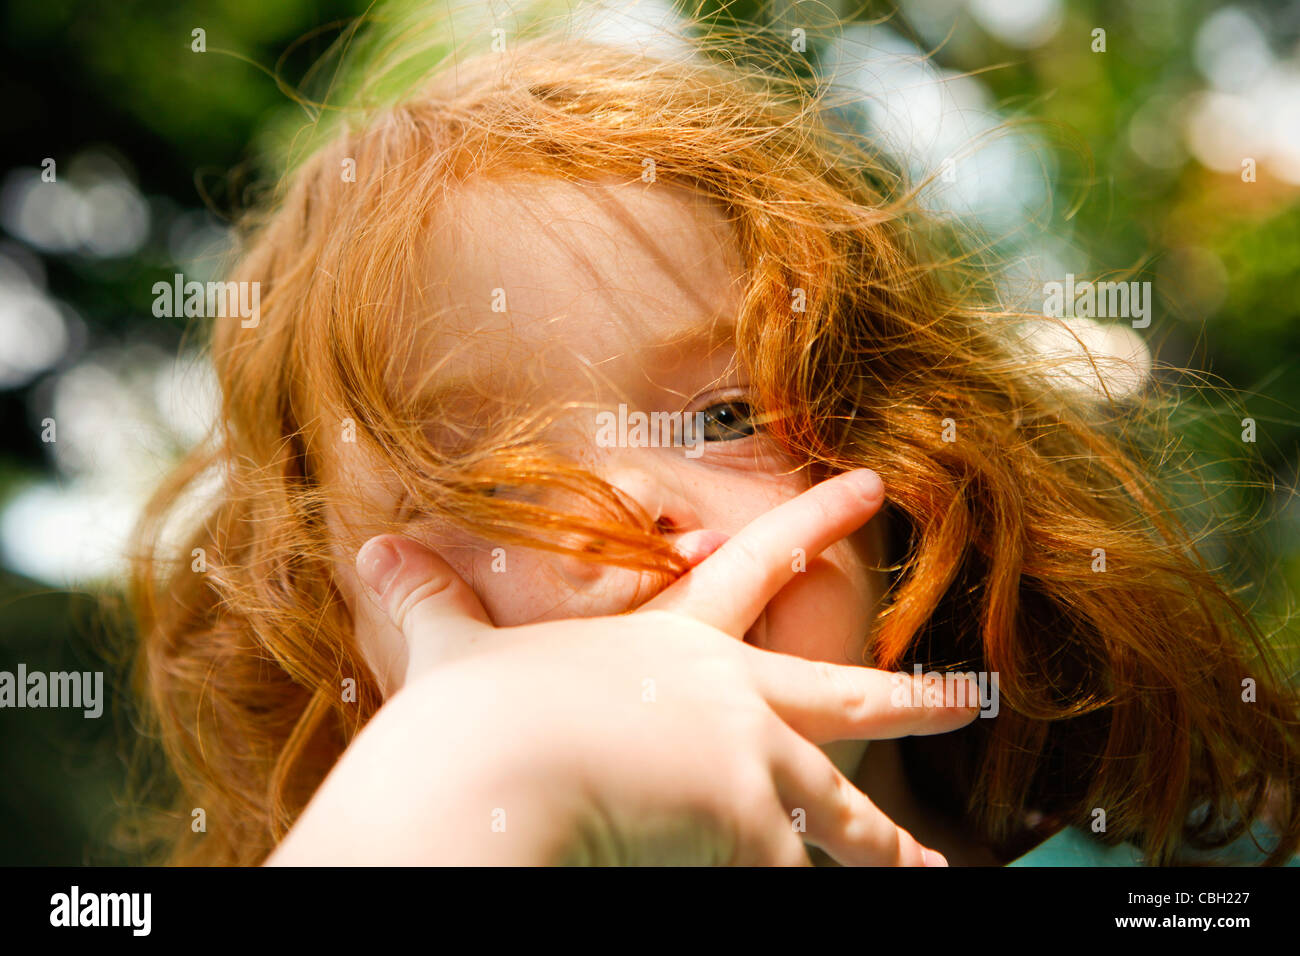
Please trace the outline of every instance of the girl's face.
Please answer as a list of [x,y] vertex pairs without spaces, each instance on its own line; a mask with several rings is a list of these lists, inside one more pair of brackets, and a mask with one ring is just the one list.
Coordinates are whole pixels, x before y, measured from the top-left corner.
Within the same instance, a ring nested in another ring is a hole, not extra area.
[[[439,313],[418,362],[436,366],[434,383],[451,387],[453,419],[472,426],[490,408],[546,408],[555,412],[549,433],[561,450],[594,471],[657,519],[659,529],[687,555],[737,532],[755,517],[809,488],[809,478],[750,417],[748,382],[737,366],[731,324],[738,311],[739,258],[718,206],[671,186],[637,184],[571,184],[555,178],[478,183],[461,188],[426,250],[429,274],[448,278],[431,290],[429,306]],[[651,597],[644,577],[636,572],[545,552],[498,544],[443,527],[423,525],[417,534],[466,579],[497,626],[620,613]],[[879,567],[883,536],[879,518],[852,537],[802,561],[806,568],[771,603],[745,639],[772,651],[840,663],[861,664],[874,609],[886,583]],[[397,689],[405,664],[405,642],[358,584],[351,555],[339,552],[340,583],[356,621],[358,642],[388,695]],[[618,431],[620,403],[631,413],[704,413],[705,429],[684,446],[652,447],[634,431]],[[395,489],[360,459],[353,445],[338,445],[338,456],[325,456],[330,480],[348,483],[380,509],[393,508]],[[861,752],[861,744],[826,747],[848,773]],[[332,519],[365,527],[365,515],[337,514]]]

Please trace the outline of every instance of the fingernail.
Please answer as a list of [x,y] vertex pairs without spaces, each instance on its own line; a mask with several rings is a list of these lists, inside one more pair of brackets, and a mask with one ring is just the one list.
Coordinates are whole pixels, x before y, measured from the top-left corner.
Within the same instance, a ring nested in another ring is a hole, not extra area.
[[923,855],[925,866],[930,867],[948,867],[949,865],[945,857],[936,851],[927,848],[923,850]]
[[683,535],[679,538],[674,547],[687,561],[691,568],[695,567],[716,551],[723,544],[730,538],[727,534],[717,530],[697,530]]
[[878,474],[869,469],[860,469],[850,473],[854,485],[865,500],[874,501],[883,496],[883,483]]
[[379,538],[368,541],[358,552],[356,566],[362,582],[378,596],[382,595],[400,568],[402,563],[400,553],[389,541]]

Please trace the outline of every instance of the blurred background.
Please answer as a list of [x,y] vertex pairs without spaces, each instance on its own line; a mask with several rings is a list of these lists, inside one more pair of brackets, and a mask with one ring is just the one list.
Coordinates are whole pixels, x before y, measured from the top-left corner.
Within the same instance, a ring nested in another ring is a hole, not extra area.
[[[273,144],[310,117],[289,93],[367,4],[345,0],[231,0],[211,7],[156,0],[91,5],[67,0],[25,0],[1,5],[5,118],[0,178],[0,671],[105,671],[105,715],[87,720],[79,710],[0,710],[0,864],[130,863],[108,837],[122,807],[135,723],[123,675],[130,628],[119,612],[123,548],[138,508],[172,459],[203,435],[215,402],[211,380],[187,319],[154,316],[154,282],[216,278],[230,240],[229,220],[274,169]],[[1189,395],[1176,423],[1187,452],[1200,456],[1221,511],[1258,519],[1253,533],[1212,541],[1212,554],[1249,593],[1262,618],[1277,622],[1300,591],[1300,509],[1294,496],[1300,445],[1300,3],[1179,0],[907,0],[889,4],[727,3],[729,16],[794,40],[807,15],[807,58],[821,74],[866,97],[858,119],[916,178],[941,173],[923,195],[931,208],[992,234],[1009,264],[1007,291],[1041,289],[1041,279],[1116,273],[1152,282],[1155,298],[1149,328],[1112,327],[1118,350],[1204,371],[1240,393],[1232,405],[1215,393]],[[659,42],[678,19],[670,3],[626,1],[589,11],[592,34],[629,43]],[[832,37],[812,28],[815,7],[848,16],[861,6],[853,25]],[[488,30],[502,4],[482,3],[466,14],[470,28]],[[1254,443],[1241,441],[1243,414],[1257,423]],[[195,52],[194,29],[203,29],[205,52]]]

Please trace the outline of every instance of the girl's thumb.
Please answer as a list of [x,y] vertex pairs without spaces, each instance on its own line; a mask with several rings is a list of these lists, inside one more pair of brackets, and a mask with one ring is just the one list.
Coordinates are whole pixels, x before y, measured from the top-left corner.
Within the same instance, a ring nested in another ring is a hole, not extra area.
[[459,652],[482,628],[491,626],[491,620],[474,592],[456,572],[436,553],[411,539],[396,535],[381,535],[369,539],[357,553],[356,567],[360,580],[375,594],[380,607],[407,640],[409,652],[407,681],[426,668]]

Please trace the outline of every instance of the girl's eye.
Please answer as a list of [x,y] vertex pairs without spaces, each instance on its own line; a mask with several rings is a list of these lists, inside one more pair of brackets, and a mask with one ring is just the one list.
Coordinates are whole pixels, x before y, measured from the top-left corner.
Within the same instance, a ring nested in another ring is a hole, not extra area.
[[704,420],[704,441],[732,441],[751,436],[757,431],[756,412],[749,404],[743,401],[728,401],[717,403],[703,410]]

